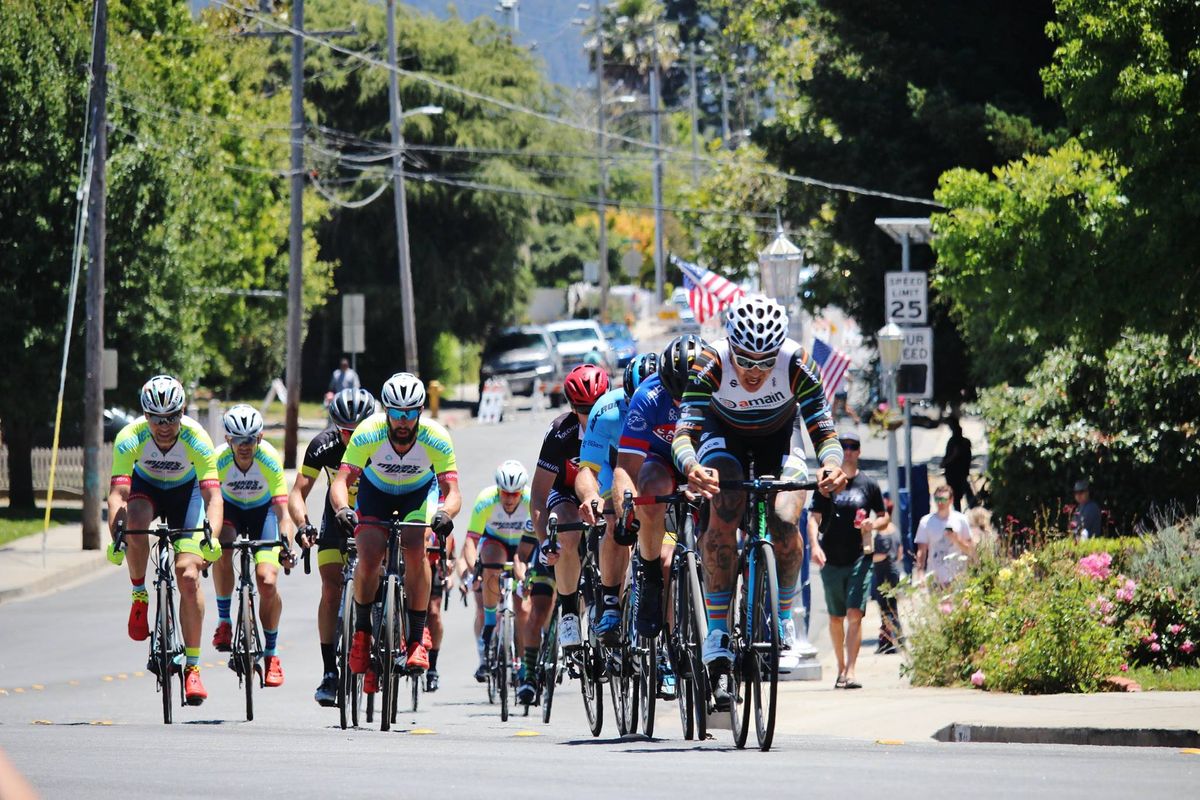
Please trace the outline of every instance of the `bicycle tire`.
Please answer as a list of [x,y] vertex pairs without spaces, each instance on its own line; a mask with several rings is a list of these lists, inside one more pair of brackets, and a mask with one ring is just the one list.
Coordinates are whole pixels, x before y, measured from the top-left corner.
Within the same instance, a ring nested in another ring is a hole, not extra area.
[[776,716],[780,644],[778,625],[779,592],[773,546],[768,542],[761,542],[750,557],[761,562],[755,567],[754,612],[749,640],[750,681],[753,687],[754,711],[756,735],[760,751],[768,751],[773,741]]
[[394,575],[388,575],[384,581],[383,610],[381,621],[381,638],[383,648],[381,652],[379,682],[382,688],[382,700],[380,712],[381,732],[390,730],[392,719],[392,712],[397,702],[398,677],[395,673],[395,658],[398,651],[396,644],[399,624],[396,618],[397,582]]
[[672,565],[672,617],[675,622],[668,637],[668,652],[676,677],[676,698],[684,740],[692,740],[694,736],[694,716],[691,675],[687,652],[688,633],[690,629],[690,582],[685,578],[684,554],[677,548]]
[[729,710],[732,734],[735,746],[740,749],[745,747],[749,729],[749,719],[752,708],[752,698],[750,694],[749,683],[745,678],[746,659],[742,657],[743,643],[747,635],[746,626],[748,596],[747,579],[748,563],[744,552],[740,557],[729,609],[729,625],[730,647],[734,655],[728,671],[731,698]]
[[[404,648],[408,638],[407,622],[408,618],[406,598],[401,571],[395,577],[397,587],[396,594],[396,607],[397,611],[396,626],[398,633],[398,641]],[[401,675],[407,671],[407,665],[404,669],[394,668],[393,673],[394,690],[393,695],[396,699],[391,708],[391,719],[392,725],[396,725],[398,718],[398,703]],[[419,682],[420,675],[409,674],[410,680]],[[414,686],[413,710],[416,711],[416,700],[415,693],[419,688]],[[395,653],[395,658],[400,658],[401,650],[397,649]]]
[[357,704],[356,679],[349,667],[349,650],[355,625],[354,582],[352,578],[344,584],[341,614],[340,639],[338,643],[338,664],[339,670],[338,693],[338,703],[341,729],[345,730],[349,726],[357,727]]
[[496,651],[495,656],[495,664],[497,672],[497,692],[500,702],[500,713],[502,722],[507,721],[509,716],[508,699],[508,690],[510,662],[508,656],[506,643],[508,623],[507,618],[502,614],[496,629],[493,633]]
[[550,720],[557,675],[559,650],[557,639],[558,621],[562,611],[557,605],[552,614],[548,628],[544,635],[539,653],[539,678],[541,682],[541,689],[542,719],[544,724],[548,724]]
[[238,634],[236,638],[241,641],[235,641],[234,654],[244,689],[247,721],[253,721],[254,716],[253,699],[253,679],[255,675],[253,616],[254,612],[250,589],[244,585],[239,588]]
[[580,685],[590,732],[595,737],[599,736],[603,728],[603,690],[600,682],[603,666],[600,660],[599,648],[591,632],[590,619],[590,609],[583,609],[579,615],[581,627],[587,627],[582,632],[583,642],[579,652],[580,664]]
[[639,680],[641,696],[639,707],[642,733],[648,738],[653,738],[658,688],[658,638],[639,637],[640,650],[639,655]]
[[629,642],[629,633],[632,627],[632,605],[628,589],[622,596],[620,643],[616,648],[604,648],[604,666],[609,672],[609,682],[610,694],[613,704],[614,719],[617,725],[619,735],[624,736],[636,732],[636,715],[633,710],[637,704],[637,683],[632,673],[632,649]]
[[[686,612],[690,621],[688,638],[685,642],[691,676],[692,704],[695,723],[695,738],[699,741],[704,741],[707,737],[707,721],[709,690],[707,673],[702,658],[703,641],[707,632],[707,614],[701,582],[701,572],[694,551],[688,550],[685,554],[685,567],[686,579],[690,587],[688,591],[691,610]],[[690,518],[688,524],[692,524]]]
[[174,664],[172,650],[173,633],[170,618],[172,603],[172,594],[169,584],[166,580],[159,580],[157,588],[157,651],[154,655],[158,663],[159,681],[162,697],[162,701],[164,724],[173,724],[173,704],[171,684]]

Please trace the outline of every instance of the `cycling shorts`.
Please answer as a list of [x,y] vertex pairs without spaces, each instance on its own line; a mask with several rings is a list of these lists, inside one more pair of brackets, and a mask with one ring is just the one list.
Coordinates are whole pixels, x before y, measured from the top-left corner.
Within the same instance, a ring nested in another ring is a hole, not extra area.
[[422,522],[427,525],[431,523],[437,510],[439,498],[439,489],[437,481],[430,472],[428,482],[411,491],[400,494],[391,494],[378,489],[368,481],[360,481],[357,499],[357,512],[360,520],[359,527],[367,526],[386,529],[394,513],[398,514],[403,522]]
[[[317,563],[319,568],[329,564],[335,564],[344,566],[348,561],[348,556],[344,550],[346,538],[340,526],[333,518],[332,512],[326,503],[326,508],[323,515],[318,537],[322,542],[317,549]],[[323,541],[328,538],[328,542]]]
[[560,491],[557,489],[552,489],[548,495],[546,507],[547,513],[554,511],[556,507],[564,503],[570,503],[576,510],[580,506],[581,502],[573,492],[569,491]]
[[[280,537],[277,515],[272,511],[270,502],[251,508],[243,508],[231,503],[225,504],[224,519],[220,540],[223,545],[231,543],[239,532],[245,531],[249,538],[256,541],[278,541]],[[278,567],[281,547],[256,550],[254,556],[256,564],[271,564]]]
[[544,544],[536,548],[530,567],[526,573],[526,580],[529,586],[531,596],[539,596],[554,597],[556,589],[554,568],[543,564],[539,554]]
[[504,548],[506,561],[515,561],[519,550],[525,545],[530,545],[536,553],[538,545],[536,537],[529,535],[524,535],[518,543],[511,544],[486,532],[479,538],[480,554],[482,554],[482,548],[485,543],[490,541]]
[[[152,519],[164,518],[171,529],[201,528],[205,508],[197,481],[166,489],[155,486],[138,475],[136,471],[132,474],[128,501],[143,500],[152,506]],[[204,533],[198,532],[174,542],[175,553],[188,553],[202,557],[200,546]]]
[[709,415],[703,425],[696,450],[701,465],[711,466],[713,462],[722,458],[733,458],[741,465],[744,475],[749,475],[749,466],[753,461],[756,476],[773,475],[785,480],[807,481],[807,467],[802,450],[792,448],[792,426],[788,425],[774,432],[760,436],[755,436],[733,430],[713,415]]

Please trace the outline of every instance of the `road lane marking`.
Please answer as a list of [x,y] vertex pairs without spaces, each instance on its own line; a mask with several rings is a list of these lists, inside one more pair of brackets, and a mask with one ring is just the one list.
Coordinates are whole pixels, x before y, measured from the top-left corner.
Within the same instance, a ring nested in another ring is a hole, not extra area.
[[40,684],[32,684],[31,687],[33,689],[39,691],[43,690],[45,688],[44,685]]
[[126,680],[128,678],[128,674],[124,673],[119,673],[116,677],[122,680]]
[[0,689],[0,696],[5,696],[9,694],[8,690],[4,689]]
[[110,720],[95,720],[90,723],[90,725],[97,726],[110,726],[114,723]]
[[875,744],[890,746],[904,745],[904,740],[896,739],[877,739]]
[[33,719],[32,724],[37,725],[50,725],[54,724],[51,721],[42,719],[34,720]]
[[24,693],[24,689],[20,687],[18,687],[13,689],[14,694],[15,693],[20,694]]
[[78,686],[80,685],[80,681],[76,680],[70,680],[69,682],[68,680],[68,685],[73,686]]
[[1187,748],[1180,750],[1181,754],[1200,755],[1200,748]]
[[134,673],[133,672],[134,676],[135,677],[139,678],[144,677],[145,673],[142,671],[138,671]]
[[436,733],[434,730],[426,728],[417,728],[419,729],[414,729],[409,732],[410,735],[435,735]]
[[539,732],[530,730],[520,730],[513,735],[516,737],[535,737],[541,735]]

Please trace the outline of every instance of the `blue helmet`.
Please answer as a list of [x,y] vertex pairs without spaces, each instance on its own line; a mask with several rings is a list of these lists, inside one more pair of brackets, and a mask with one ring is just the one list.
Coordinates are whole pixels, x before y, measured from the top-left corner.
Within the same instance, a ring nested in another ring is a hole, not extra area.
[[644,380],[657,371],[659,359],[657,353],[645,353],[633,357],[625,367],[623,378],[623,387],[626,399],[630,399],[634,393]]

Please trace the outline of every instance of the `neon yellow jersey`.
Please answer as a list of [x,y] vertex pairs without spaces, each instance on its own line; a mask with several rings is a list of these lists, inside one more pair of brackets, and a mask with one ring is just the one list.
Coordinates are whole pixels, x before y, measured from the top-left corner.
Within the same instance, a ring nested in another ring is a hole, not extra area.
[[533,525],[530,512],[530,490],[528,486],[524,490],[521,502],[512,514],[508,514],[503,508],[499,487],[493,486],[480,492],[475,502],[468,530],[468,536],[475,537],[486,535],[501,541],[508,545],[518,545],[523,535],[533,535]]
[[434,476],[457,480],[457,466],[451,438],[447,430],[437,422],[422,418],[419,423],[415,442],[405,454],[399,454],[388,439],[389,427],[386,413],[377,413],[358,425],[348,444],[340,469],[351,473],[352,479],[360,475],[381,491],[391,494],[404,494],[424,487]]
[[129,424],[120,431],[115,439],[111,483],[115,485],[128,485],[133,475],[158,488],[167,489],[178,487],[198,478],[201,488],[215,487],[219,482],[212,439],[197,421],[182,415],[179,434],[174,444],[165,451],[159,448],[153,438],[148,421],[144,418]]
[[287,489],[281,460],[277,451],[272,445],[264,441],[259,444],[249,469],[244,472],[238,467],[233,449],[226,443],[216,452],[216,463],[224,501],[245,509],[256,508],[272,502],[287,503]]

